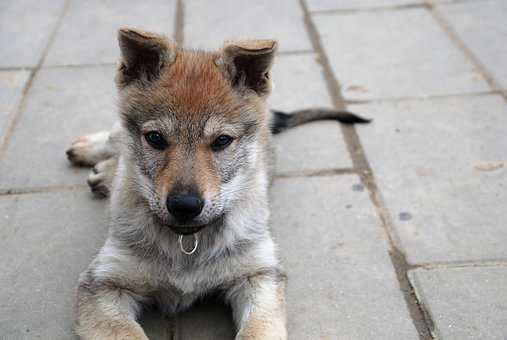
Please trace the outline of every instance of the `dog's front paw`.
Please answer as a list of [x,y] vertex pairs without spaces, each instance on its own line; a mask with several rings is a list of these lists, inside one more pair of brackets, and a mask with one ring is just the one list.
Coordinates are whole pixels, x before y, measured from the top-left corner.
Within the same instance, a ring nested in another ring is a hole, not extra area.
[[235,340],[286,340],[288,339],[286,330],[275,330],[271,332],[249,333],[251,334],[238,334],[235,338]]
[[109,196],[115,171],[116,169],[117,162],[116,158],[112,157],[106,160],[98,162],[93,168],[91,172],[88,177],[87,182],[92,192],[99,197],[103,197],[104,198]]
[[285,317],[281,314],[277,319],[276,315],[272,315],[272,319],[264,319],[266,318],[259,319],[255,317],[251,318],[249,322],[242,327],[236,336],[235,340],[287,340],[288,336],[286,326],[284,319]]
[[109,136],[109,131],[102,131],[97,133],[87,135],[77,138],[66,151],[67,156],[70,162],[76,165],[85,166],[92,166],[104,159],[110,156],[107,150],[107,146],[106,146]]

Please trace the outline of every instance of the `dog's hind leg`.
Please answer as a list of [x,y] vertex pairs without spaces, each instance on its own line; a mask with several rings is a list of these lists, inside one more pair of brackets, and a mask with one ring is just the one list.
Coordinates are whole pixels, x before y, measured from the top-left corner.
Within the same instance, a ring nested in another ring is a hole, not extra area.
[[114,156],[114,151],[109,143],[110,135],[110,131],[101,131],[96,133],[90,134],[77,138],[66,151],[67,156],[70,162],[76,165],[85,166],[94,166],[99,162]]

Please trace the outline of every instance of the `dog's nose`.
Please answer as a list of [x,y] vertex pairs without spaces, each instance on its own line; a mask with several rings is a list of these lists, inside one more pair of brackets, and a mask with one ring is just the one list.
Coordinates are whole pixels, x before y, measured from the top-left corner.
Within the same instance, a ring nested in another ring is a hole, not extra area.
[[191,220],[200,214],[204,206],[204,201],[200,197],[192,195],[180,195],[176,196],[169,196],[167,200],[167,207],[169,212],[180,222]]

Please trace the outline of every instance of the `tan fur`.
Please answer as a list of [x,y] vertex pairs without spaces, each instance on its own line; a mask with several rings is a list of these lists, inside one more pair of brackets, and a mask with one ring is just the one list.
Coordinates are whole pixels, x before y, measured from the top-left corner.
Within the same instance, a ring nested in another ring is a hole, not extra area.
[[[76,333],[84,340],[148,340],[148,339],[141,327],[133,318],[126,313],[107,307],[107,301],[99,301],[101,297],[95,296],[80,295],[78,302],[79,315],[75,329]],[[116,294],[121,295],[121,291]],[[102,304],[102,308],[98,307]]]
[[216,64],[216,60],[219,58],[219,54],[207,54],[195,52],[189,52],[179,51],[175,61],[162,76],[160,82],[160,95],[170,99],[173,106],[178,108],[178,113],[193,121],[201,121],[203,113],[208,112],[230,114],[235,114],[237,106],[243,104],[238,101],[237,95],[233,92],[224,75]]
[[[155,107],[159,110],[174,113],[176,121],[184,121],[191,125],[198,126],[211,117],[222,116],[226,120],[234,119],[241,120],[251,112],[253,120],[260,120],[262,125],[267,126],[269,117],[264,109],[259,110],[262,106],[261,101],[253,91],[238,92],[232,88],[225,69],[219,62],[221,55],[217,53],[207,53],[177,50],[173,61],[160,76],[160,80],[151,87],[148,94],[136,88],[129,89],[124,105],[138,107],[143,110],[149,111]],[[156,174],[157,192],[163,196],[170,192],[175,184],[196,183],[201,193],[210,195],[217,194],[220,178],[213,165],[214,156],[208,145],[219,135],[210,136],[201,140],[194,158],[189,166],[187,150],[181,145],[192,136],[185,135],[185,131],[178,131],[174,137],[174,142],[165,152],[165,167]]]
[[197,186],[200,188],[204,196],[206,196],[206,194],[213,195],[219,191],[220,179],[218,172],[214,168],[210,166],[213,162],[214,157],[212,151],[207,148],[202,148],[197,152],[195,161],[196,173],[195,172]]
[[[269,232],[267,199],[270,113],[265,107],[265,100],[270,90],[269,71],[276,45],[273,41],[251,41],[227,43],[221,51],[205,52],[181,50],[163,36],[123,28],[118,34],[122,55],[116,79],[119,91],[119,107],[122,124],[110,133],[108,141],[92,148],[85,142],[80,150],[93,150],[85,159],[96,165],[88,183],[96,192],[105,185],[111,192],[111,225],[108,239],[100,252],[80,279],[78,293],[78,316],[76,331],[83,340],[147,340],[146,336],[137,321],[138,314],[145,304],[154,304],[167,313],[176,313],[189,307],[193,302],[211,292],[221,291],[232,308],[238,331],[237,340],[286,340],[284,290],[285,280],[275,253],[275,247]],[[193,224],[177,221],[168,207],[168,198],[197,190],[204,202],[202,211],[193,218]],[[192,228],[203,227],[194,233],[200,242],[196,253],[187,256],[178,247],[178,228]],[[232,142],[224,149],[213,148],[213,141],[220,135],[230,135]],[[162,146],[146,139],[146,134],[155,131],[167,142]]]
[[262,304],[258,309],[254,310],[246,323],[240,330],[235,340],[287,340],[286,319],[285,294],[284,287],[278,287],[276,294],[276,299],[273,304]]
[[198,188],[200,193],[204,195],[208,194],[212,195],[217,193],[220,179],[219,175],[212,166],[213,162],[213,152],[207,147],[201,147],[196,153],[193,159],[185,159],[187,156],[182,148],[171,148],[166,152],[166,164],[155,176],[155,183],[157,191],[160,195],[165,195],[170,192],[175,185],[185,185],[189,183],[194,183]]
[[232,89],[223,67],[217,64],[220,57],[219,53],[207,53],[181,50],[177,50],[175,60],[160,76],[160,80],[147,93],[143,89],[133,88],[128,89],[127,100],[123,105],[144,105],[146,109],[163,107],[172,112],[180,119],[188,120],[194,123],[200,123],[207,114],[220,114],[232,118],[238,117],[242,107],[250,105],[255,106],[260,100],[250,93],[238,93]]

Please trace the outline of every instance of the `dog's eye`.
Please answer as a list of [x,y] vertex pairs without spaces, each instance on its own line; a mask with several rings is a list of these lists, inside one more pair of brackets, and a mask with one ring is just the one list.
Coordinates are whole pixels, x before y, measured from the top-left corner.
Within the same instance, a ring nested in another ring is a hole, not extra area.
[[215,151],[219,151],[224,149],[232,143],[233,139],[233,138],[227,135],[221,135],[215,139],[211,145],[211,148]]
[[165,149],[167,147],[167,143],[160,133],[159,133],[155,131],[151,131],[144,134],[144,136],[146,140],[153,148],[161,150]]

